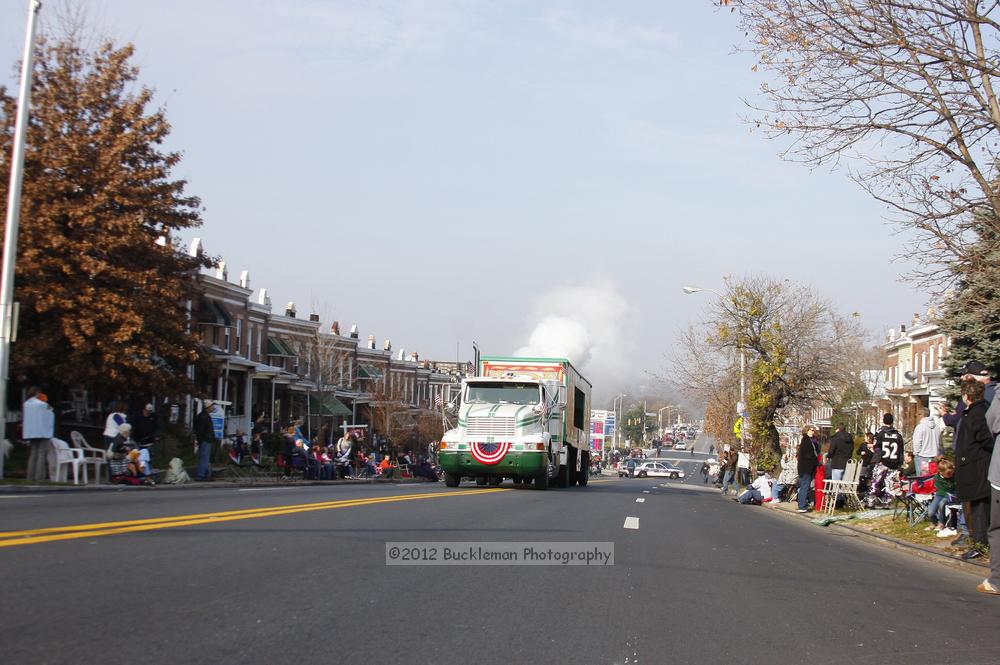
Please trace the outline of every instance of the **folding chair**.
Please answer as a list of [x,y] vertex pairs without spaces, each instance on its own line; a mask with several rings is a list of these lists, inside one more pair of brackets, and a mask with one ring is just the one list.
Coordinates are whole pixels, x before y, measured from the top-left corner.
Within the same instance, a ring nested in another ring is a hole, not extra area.
[[824,512],[829,515],[834,512],[839,497],[844,496],[847,507],[854,507],[859,510],[863,508],[857,494],[861,465],[855,460],[851,459],[847,461],[843,478],[839,480],[824,480]]
[[913,526],[924,519],[927,515],[927,508],[930,501],[933,497],[933,493],[929,494],[918,494],[914,492],[915,486],[927,480],[933,476],[919,476],[921,477],[901,478],[902,493],[894,499],[893,519],[900,515],[905,515],[909,526]]

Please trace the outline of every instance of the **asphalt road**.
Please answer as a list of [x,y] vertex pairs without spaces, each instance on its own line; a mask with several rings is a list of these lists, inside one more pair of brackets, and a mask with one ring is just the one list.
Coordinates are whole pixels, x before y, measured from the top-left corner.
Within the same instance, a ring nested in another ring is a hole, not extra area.
[[[466,483],[456,491],[433,485],[373,485],[261,488],[255,491],[221,488],[168,491],[135,487],[119,492],[0,495],[0,567],[3,577],[0,611],[0,663],[59,663],[449,663],[768,663],[951,663],[1000,663],[1000,599],[977,594],[971,575],[825,530],[766,508],[739,506],[701,484],[698,459],[683,462],[691,475],[686,483],[612,478],[570,491],[488,490]],[[615,544],[615,565],[608,567],[534,566],[385,566],[386,541],[609,541]],[[628,517],[638,518],[638,529],[624,528]],[[27,538],[10,533],[35,529]]]

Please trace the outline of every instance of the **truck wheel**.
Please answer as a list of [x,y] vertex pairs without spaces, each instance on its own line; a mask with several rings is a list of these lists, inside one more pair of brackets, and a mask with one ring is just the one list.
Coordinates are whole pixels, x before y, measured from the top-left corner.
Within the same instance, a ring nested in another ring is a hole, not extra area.
[[567,485],[571,487],[576,485],[577,481],[576,462],[577,462],[578,452],[576,448],[572,446],[568,448],[567,455]]
[[487,478],[483,476],[478,476],[475,478],[475,482],[477,486],[486,486],[487,484]]
[[569,465],[560,465],[559,468],[558,474],[556,479],[556,483],[559,488],[565,488],[569,486]]
[[449,473],[451,472],[445,472],[445,483],[446,487],[458,487],[460,483],[461,479],[460,475]]
[[589,479],[590,463],[590,457],[589,453],[581,453],[580,470],[577,475],[577,484],[581,487],[585,487],[587,484]]

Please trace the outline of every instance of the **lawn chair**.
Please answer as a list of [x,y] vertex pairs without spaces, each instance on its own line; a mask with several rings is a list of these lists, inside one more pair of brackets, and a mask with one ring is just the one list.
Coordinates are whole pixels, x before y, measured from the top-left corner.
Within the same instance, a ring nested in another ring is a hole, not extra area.
[[75,448],[83,451],[85,463],[94,467],[94,472],[95,484],[99,484],[103,473],[102,468],[107,462],[107,454],[105,450],[90,446],[82,434],[78,431],[71,431],[71,443]]
[[84,485],[88,482],[86,462],[83,451],[77,448],[73,448],[65,441],[58,439],[51,439],[51,444],[56,454],[57,471],[54,480],[58,482],[67,482],[66,473],[68,467],[72,467],[73,473],[73,484],[79,484],[80,469],[82,468]]
[[830,516],[835,510],[838,498],[842,496],[845,498],[845,505],[861,510],[862,506],[857,494],[861,466],[858,461],[852,459],[847,461],[843,478],[839,480],[824,480],[824,500],[823,511]]
[[933,478],[933,476],[921,476],[901,479],[902,489],[901,495],[895,498],[894,505],[893,520],[899,515],[905,514],[908,524],[911,528],[927,517],[927,508],[934,495],[934,490],[932,485],[928,494],[927,490],[926,481]]

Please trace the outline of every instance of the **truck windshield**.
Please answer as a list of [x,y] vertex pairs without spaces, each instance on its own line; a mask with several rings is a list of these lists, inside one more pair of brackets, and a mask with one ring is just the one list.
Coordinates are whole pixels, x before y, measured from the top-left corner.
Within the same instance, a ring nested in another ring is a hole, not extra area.
[[475,404],[500,404],[533,405],[540,403],[540,393],[538,384],[526,383],[477,383],[468,385],[466,403]]

